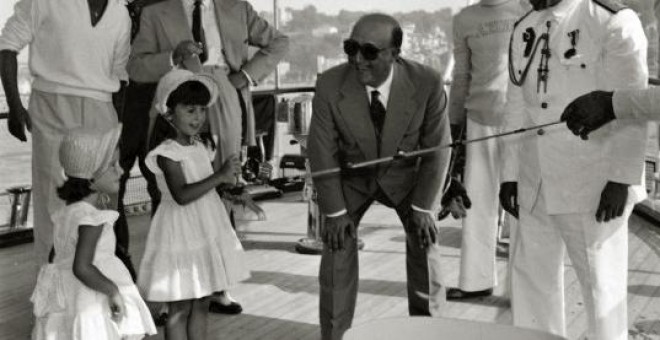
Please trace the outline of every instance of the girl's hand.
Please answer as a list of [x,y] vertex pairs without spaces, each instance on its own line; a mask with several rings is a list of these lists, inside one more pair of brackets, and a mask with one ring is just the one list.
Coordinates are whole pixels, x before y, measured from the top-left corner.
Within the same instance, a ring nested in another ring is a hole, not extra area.
[[111,312],[111,316],[112,320],[118,323],[125,317],[126,309],[125,304],[123,298],[119,292],[116,292],[109,297],[109,303]]
[[241,174],[242,170],[242,166],[238,156],[235,154],[229,157],[223,164],[219,170],[220,173],[224,176],[234,177]]

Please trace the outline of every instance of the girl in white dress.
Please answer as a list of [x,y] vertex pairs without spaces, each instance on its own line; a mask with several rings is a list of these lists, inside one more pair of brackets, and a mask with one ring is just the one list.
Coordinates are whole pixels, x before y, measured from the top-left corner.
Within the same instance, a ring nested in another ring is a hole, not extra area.
[[211,78],[180,69],[174,69],[162,78],[156,90],[156,107],[171,129],[169,136],[146,156],[146,164],[155,175],[162,194],[161,202],[153,217],[138,276],[138,284],[145,299],[154,302],[167,302],[169,314],[165,328],[166,339],[204,339],[206,335],[206,321],[209,308],[209,296],[216,292],[226,290],[248,277],[248,272],[244,264],[243,249],[231,225],[227,212],[215,188],[224,183],[233,183],[235,175],[240,173],[240,163],[235,155],[215,172],[211,164],[211,155],[197,136],[205,122],[208,107],[213,104],[217,95],[217,87]]
[[101,340],[140,339],[149,334],[155,334],[156,330],[148,309],[141,297],[126,267],[115,255],[115,236],[112,227],[119,214],[114,210],[100,210],[96,208],[104,199],[109,201],[108,194],[117,194],[122,169],[119,165],[117,144],[121,129],[121,125],[109,131],[101,131],[77,129],[66,135],[59,150],[59,159],[67,178],[63,185],[56,190],[58,195],[67,204],[52,215],[54,226],[54,255],[52,263],[42,266],[32,298],[36,322],[33,332],[33,339],[62,340]]

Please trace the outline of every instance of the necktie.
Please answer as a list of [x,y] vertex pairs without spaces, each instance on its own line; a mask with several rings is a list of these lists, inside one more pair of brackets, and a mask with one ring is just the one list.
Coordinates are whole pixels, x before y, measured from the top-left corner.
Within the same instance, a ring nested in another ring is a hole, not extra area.
[[202,0],[195,0],[192,15],[192,33],[194,41],[198,43],[201,43],[203,51],[199,56],[200,62],[203,63],[207,60],[207,48],[205,42],[204,32],[202,22],[202,15],[201,10]]
[[380,144],[380,139],[383,125],[384,123],[386,110],[383,104],[379,99],[380,93],[376,90],[371,92],[370,114],[375,130],[378,141]]

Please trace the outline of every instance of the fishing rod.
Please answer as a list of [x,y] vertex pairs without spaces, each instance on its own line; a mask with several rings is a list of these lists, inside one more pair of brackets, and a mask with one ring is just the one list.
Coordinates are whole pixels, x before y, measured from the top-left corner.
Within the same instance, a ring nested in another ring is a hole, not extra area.
[[423,149],[408,152],[400,151],[396,154],[392,156],[384,157],[357,163],[347,163],[342,167],[335,167],[310,173],[312,178],[320,177],[339,173],[343,171],[357,169],[379,165],[385,163],[422,156],[427,154],[436,152],[442,149],[449,148],[453,148],[459,146],[506,136],[523,133],[528,131],[537,130],[547,127],[559,124],[563,124],[565,122],[559,121],[543,124],[518,129],[498,134],[490,135],[468,140],[458,140],[451,143]]

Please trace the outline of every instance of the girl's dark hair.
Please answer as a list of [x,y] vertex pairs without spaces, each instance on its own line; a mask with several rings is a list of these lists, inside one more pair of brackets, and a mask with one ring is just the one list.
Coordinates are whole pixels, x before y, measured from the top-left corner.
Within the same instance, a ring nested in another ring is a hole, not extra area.
[[62,186],[58,187],[56,191],[59,198],[63,200],[67,203],[71,203],[79,201],[83,199],[95,191],[91,189],[91,180],[74,177],[68,177]]
[[[207,87],[201,82],[195,80],[191,80],[183,83],[176,88],[169,96],[165,104],[171,112],[178,104],[187,105],[200,105],[207,106],[211,99],[211,95]],[[149,151],[157,147],[159,144],[168,139],[175,139],[177,136],[177,131],[167,119],[162,115],[157,115],[148,145]],[[213,149],[215,148],[215,145],[210,137],[210,133],[201,133],[200,135],[202,142]]]
[[168,122],[166,117],[160,114],[156,116],[156,117],[150,139],[148,142],[148,150],[150,151],[157,147],[159,144],[168,139],[175,139],[177,136],[177,132],[170,122]]
[[173,110],[178,104],[189,105],[200,105],[207,106],[211,99],[211,94],[205,85],[198,81],[191,80],[185,82],[180,85],[172,92],[170,94],[166,102],[167,109]]

